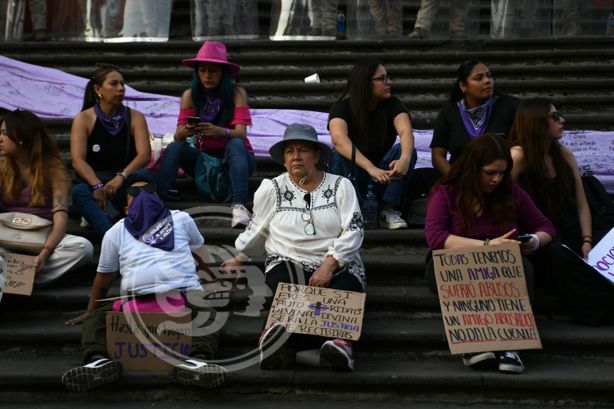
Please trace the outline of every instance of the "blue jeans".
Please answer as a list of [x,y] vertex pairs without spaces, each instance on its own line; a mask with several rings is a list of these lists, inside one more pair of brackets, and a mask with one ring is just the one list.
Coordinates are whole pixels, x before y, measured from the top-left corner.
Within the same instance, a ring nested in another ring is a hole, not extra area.
[[[244,204],[247,202],[248,190],[248,178],[254,172],[256,164],[254,155],[248,151],[243,141],[238,138],[231,138],[225,148],[224,159],[229,168],[229,174],[232,185],[232,203],[237,203]],[[180,167],[187,175],[194,176],[195,167],[200,151],[184,143],[176,141],[168,145],[166,149],[157,174],[157,186],[160,196],[164,198],[168,192],[176,178],[177,172]]]
[[[71,193],[73,203],[79,210],[82,215],[93,229],[102,236],[110,229],[116,220],[123,217],[126,204],[126,191],[128,187],[124,181],[114,196],[107,205],[107,212],[104,212],[94,200],[93,193],[90,186],[86,183],[79,183],[74,186]],[[154,178],[152,173],[149,169],[141,168],[134,172],[154,182]]]
[[[407,174],[403,177],[397,180],[393,180],[387,185],[375,183],[375,193],[380,203],[384,202],[392,205],[398,208],[401,206],[402,198],[412,174],[417,160],[417,151],[414,149]],[[328,164],[328,172],[346,177],[352,170],[352,162],[333,149]],[[368,173],[356,164],[354,174],[356,181],[355,186],[360,203],[363,202],[367,192],[367,186],[371,179]],[[389,164],[394,160],[398,160],[401,155],[401,148],[400,144],[394,144],[377,165],[380,169],[389,169]]]

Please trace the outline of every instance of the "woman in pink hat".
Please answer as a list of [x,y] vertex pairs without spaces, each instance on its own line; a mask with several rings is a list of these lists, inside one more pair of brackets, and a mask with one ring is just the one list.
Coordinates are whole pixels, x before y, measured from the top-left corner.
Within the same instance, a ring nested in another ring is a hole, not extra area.
[[168,192],[180,167],[189,175],[194,176],[197,161],[203,152],[223,160],[228,168],[232,189],[232,227],[249,224],[251,216],[245,205],[248,193],[248,178],[255,168],[255,159],[252,147],[247,137],[247,127],[251,122],[246,91],[232,82],[231,75],[239,72],[240,66],[228,61],[226,47],[222,43],[214,41],[206,41],[199,50],[195,58],[182,60],[184,64],[194,69],[191,87],[183,92],[175,137],[175,141],[169,145],[165,153],[157,175],[158,190],[161,196],[168,199]]

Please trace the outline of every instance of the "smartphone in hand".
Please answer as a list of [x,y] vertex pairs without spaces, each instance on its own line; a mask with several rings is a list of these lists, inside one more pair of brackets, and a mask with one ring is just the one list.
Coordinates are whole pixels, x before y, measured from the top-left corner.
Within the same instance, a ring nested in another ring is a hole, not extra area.
[[194,126],[199,124],[200,122],[200,117],[194,116],[190,116],[187,118],[189,126]]
[[531,234],[524,234],[516,237],[515,240],[517,240],[523,243],[527,242],[531,240],[532,236]]

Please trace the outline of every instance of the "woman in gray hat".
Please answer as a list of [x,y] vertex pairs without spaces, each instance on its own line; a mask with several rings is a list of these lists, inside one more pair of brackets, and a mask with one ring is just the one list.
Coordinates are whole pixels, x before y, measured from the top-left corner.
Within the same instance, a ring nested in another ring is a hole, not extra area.
[[[366,284],[364,267],[359,254],[363,239],[363,219],[352,183],[346,178],[324,172],[317,167],[331,151],[328,146],[318,141],[316,130],[310,125],[294,123],[286,129],[283,140],[270,147],[271,158],[285,166],[286,172],[272,179],[265,179],[255,193],[253,219],[244,232],[240,234],[235,243],[236,248],[248,256],[254,256],[266,252],[265,268],[267,284],[274,293],[279,282],[296,282],[291,278],[295,276],[299,284],[362,292]],[[353,370],[352,346],[350,342],[340,339],[325,339],[313,336],[303,336],[302,346],[320,347],[320,357],[322,361],[330,363],[333,370]],[[262,347],[269,344],[272,337],[277,337],[282,329],[277,326],[273,326],[264,331],[260,339],[261,355],[261,369],[275,369],[281,367],[281,348],[272,353]],[[222,270],[228,272],[240,265],[243,254],[222,264]]]

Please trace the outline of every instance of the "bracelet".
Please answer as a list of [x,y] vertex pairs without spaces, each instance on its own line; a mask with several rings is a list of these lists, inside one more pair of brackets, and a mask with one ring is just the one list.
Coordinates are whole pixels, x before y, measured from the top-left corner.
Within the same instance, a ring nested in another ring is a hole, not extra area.
[[531,234],[531,236],[535,239],[536,245],[534,249],[534,250],[538,250],[541,246],[541,241],[538,235],[536,234]]
[[231,138],[230,129],[228,128],[226,128],[226,136],[229,138]]
[[101,182],[100,182],[96,184],[91,186],[91,190],[94,191],[100,189],[104,187],[104,184]]
[[45,244],[45,245],[42,246],[41,251],[46,250],[48,250],[51,254],[53,251],[55,249],[50,246]]
[[488,246],[490,241],[490,239],[486,239],[483,241],[483,245],[485,246]]
[[591,244],[591,247],[593,243],[592,240],[584,239],[582,242],[582,244],[587,243]]
[[588,235],[584,235],[583,237],[582,235],[582,239],[586,240],[590,240],[592,243],[592,236]]

